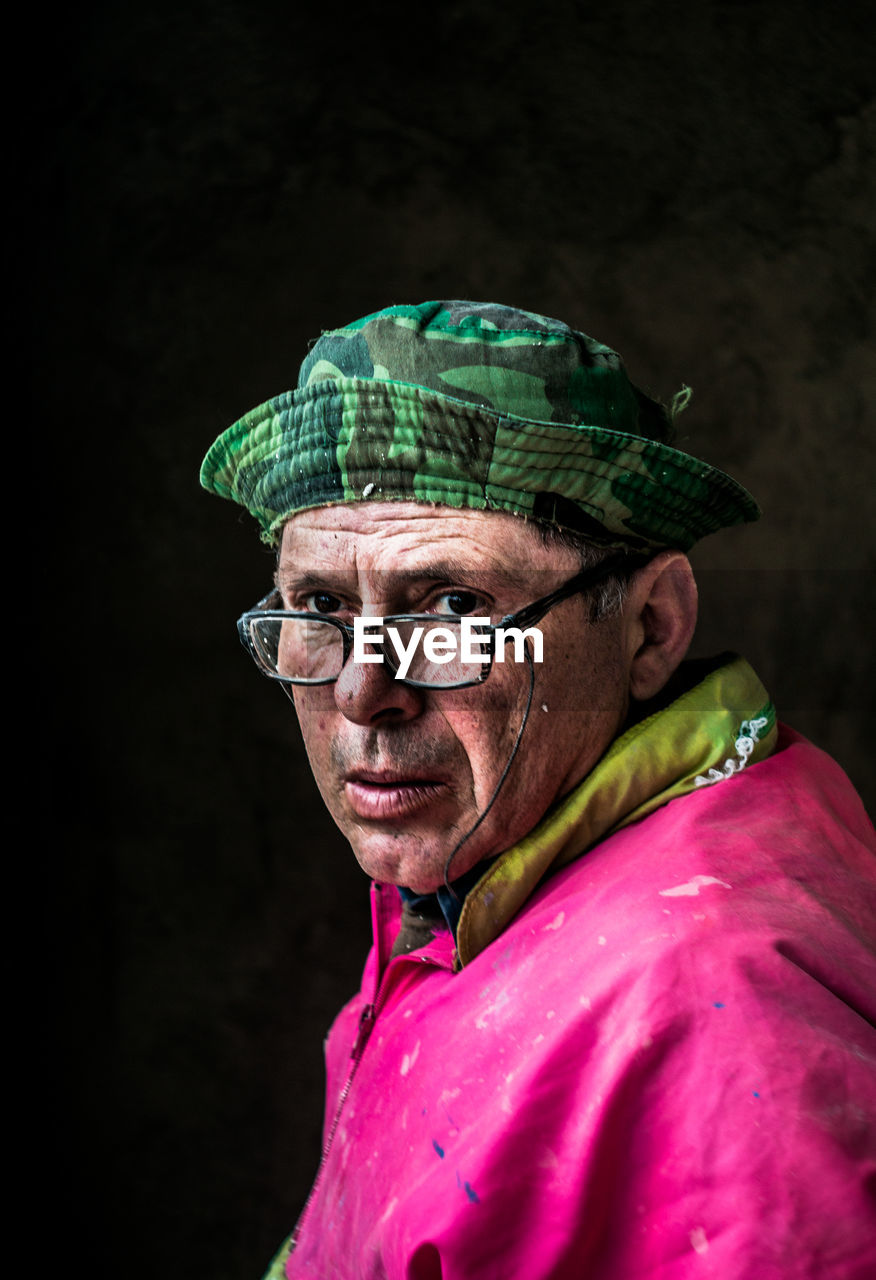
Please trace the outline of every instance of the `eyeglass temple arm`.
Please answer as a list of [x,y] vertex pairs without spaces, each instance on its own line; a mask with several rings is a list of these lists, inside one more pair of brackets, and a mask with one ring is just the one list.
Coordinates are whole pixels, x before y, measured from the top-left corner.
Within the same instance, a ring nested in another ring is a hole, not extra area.
[[648,555],[634,555],[620,553],[607,558],[591,568],[583,570],[571,580],[557,590],[525,607],[516,614],[507,615],[497,626],[505,628],[510,626],[525,627],[537,623],[557,603],[589,588],[621,569],[631,573],[647,564],[652,557]]

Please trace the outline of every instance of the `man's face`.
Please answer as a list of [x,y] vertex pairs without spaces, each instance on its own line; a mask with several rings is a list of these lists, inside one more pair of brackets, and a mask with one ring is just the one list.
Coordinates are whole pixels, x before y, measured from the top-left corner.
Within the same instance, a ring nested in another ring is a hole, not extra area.
[[[513,660],[509,644],[504,664],[495,663],[484,685],[450,691],[414,689],[399,683],[385,664],[348,662],[335,685],[294,688],[294,700],[310,762],[324,801],[369,877],[427,893],[442,884],[447,855],[483,814],[506,765],[523,718],[529,686],[529,667]],[[500,513],[460,511],[408,503],[359,503],[301,513],[285,525],[277,578],[286,609],[318,611],[351,623],[353,618],[429,612],[491,616],[494,622],[562,585],[581,568],[573,550],[545,546],[537,532],[517,517]],[[544,663],[536,664],[533,703],[518,753],[491,813],[455,856],[449,875],[453,880],[483,858],[508,849],[587,774],[622,727],[628,703],[629,669],[623,617],[612,617],[591,625],[587,601],[575,596],[554,607],[539,624],[544,638]]]

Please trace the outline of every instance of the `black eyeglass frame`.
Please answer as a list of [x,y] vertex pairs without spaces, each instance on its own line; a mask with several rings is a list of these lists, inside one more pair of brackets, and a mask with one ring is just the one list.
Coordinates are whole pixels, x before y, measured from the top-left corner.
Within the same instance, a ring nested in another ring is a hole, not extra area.
[[[236,621],[241,642],[262,674],[287,686],[312,687],[335,683],[345,667],[353,648],[354,631],[352,625],[326,615],[306,611],[300,612],[272,608],[271,603],[282,598],[275,587],[254,608],[247,611]],[[262,661],[250,631],[250,624],[258,619],[317,621],[335,627],[342,635],[343,657],[340,670],[336,676],[315,678],[289,677],[267,668]],[[627,577],[648,563],[652,556],[621,553],[608,557],[596,565],[581,571],[556,590],[513,613],[505,616],[497,624],[483,624],[478,638],[490,637],[489,653],[484,654],[481,672],[478,677],[446,685],[403,678],[398,682],[411,687],[442,692],[476,686],[485,682],[492,668],[496,645],[495,633],[499,630],[525,629],[536,624],[557,604],[597,585],[613,574],[621,572]],[[383,628],[396,622],[427,623],[434,625],[459,624],[465,615],[429,614],[392,614],[381,620]],[[398,668],[389,649],[384,649],[382,658],[397,680]]]

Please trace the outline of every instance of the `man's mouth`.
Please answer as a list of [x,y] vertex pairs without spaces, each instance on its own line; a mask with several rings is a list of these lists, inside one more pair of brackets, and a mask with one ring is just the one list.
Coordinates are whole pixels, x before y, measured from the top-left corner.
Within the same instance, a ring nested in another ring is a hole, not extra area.
[[439,779],[427,777],[413,777],[391,772],[356,770],[344,779],[344,790],[347,801],[358,817],[378,821],[388,821],[406,818],[417,810],[426,807],[447,790],[447,783]]

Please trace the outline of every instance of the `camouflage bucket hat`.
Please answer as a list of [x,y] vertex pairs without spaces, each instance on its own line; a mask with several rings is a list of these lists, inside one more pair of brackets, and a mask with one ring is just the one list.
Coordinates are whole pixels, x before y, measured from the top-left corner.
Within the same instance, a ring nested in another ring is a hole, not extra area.
[[689,548],[697,539],[726,526],[756,519],[760,511],[747,491],[722,472],[670,446],[671,423],[664,408],[632,385],[616,352],[556,320],[494,304],[449,301],[390,307],[320,337],[302,364],[297,387],[252,410],[219,437],[204,460],[200,478],[204,487],[247,508],[260,523],[264,541],[277,542],[285,520],[304,509],[363,501],[411,501],[518,514],[580,531],[607,545]]

